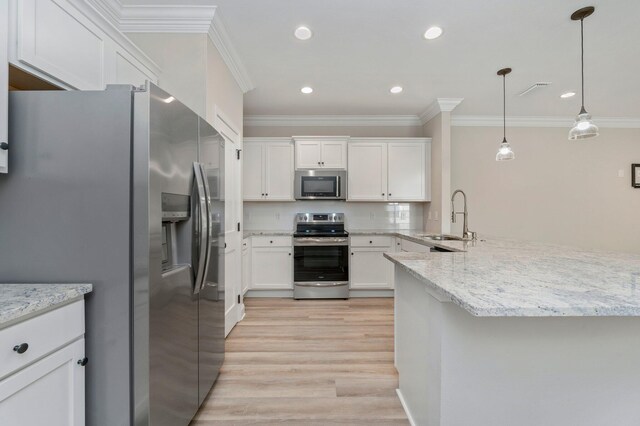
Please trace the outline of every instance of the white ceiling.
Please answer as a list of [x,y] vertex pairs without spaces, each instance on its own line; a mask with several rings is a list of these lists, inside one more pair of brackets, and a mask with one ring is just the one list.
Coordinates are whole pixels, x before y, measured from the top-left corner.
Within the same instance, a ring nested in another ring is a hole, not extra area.
[[[508,114],[514,116],[574,116],[579,111],[579,95],[563,101],[558,96],[569,89],[579,93],[579,24],[568,19],[572,11],[590,4],[579,0],[229,0],[124,0],[124,4],[211,4],[219,6],[230,37],[256,88],[245,95],[245,115],[283,114],[292,115],[348,114],[353,115],[418,115],[438,97],[465,98],[453,114],[476,115],[498,115],[502,113],[501,79],[494,73],[508,65],[514,70],[507,78]],[[595,117],[640,117],[640,0],[608,0],[593,3],[597,11],[585,21],[586,107]],[[312,29],[314,37],[305,42],[293,38],[293,29],[302,24]],[[444,28],[444,36],[432,41],[425,40],[421,35],[432,24]],[[549,81],[553,84],[521,98],[516,95],[537,81]],[[403,85],[404,93],[391,96],[389,87]],[[314,87],[313,95],[301,95],[300,88],[307,85]]]

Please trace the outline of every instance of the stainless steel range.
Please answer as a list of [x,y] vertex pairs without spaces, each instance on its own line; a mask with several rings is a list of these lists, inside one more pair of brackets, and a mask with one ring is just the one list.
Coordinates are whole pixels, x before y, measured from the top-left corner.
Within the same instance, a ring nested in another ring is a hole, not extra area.
[[344,228],[344,213],[298,213],[295,218],[296,228],[293,239],[294,251],[294,299],[319,299],[324,298],[331,299],[336,298],[347,299],[349,295],[349,245],[348,234]]

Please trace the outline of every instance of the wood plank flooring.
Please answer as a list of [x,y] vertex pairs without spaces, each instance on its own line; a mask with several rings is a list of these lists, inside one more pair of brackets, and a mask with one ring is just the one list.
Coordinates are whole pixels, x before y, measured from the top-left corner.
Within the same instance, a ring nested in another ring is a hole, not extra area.
[[409,425],[395,391],[397,384],[397,373],[393,365],[393,299],[379,298],[340,300],[296,301],[291,299],[249,298],[245,300],[246,316],[232,331],[226,341],[226,358],[218,381],[191,424],[195,426],[240,425],[303,425],[307,426],[348,425]]

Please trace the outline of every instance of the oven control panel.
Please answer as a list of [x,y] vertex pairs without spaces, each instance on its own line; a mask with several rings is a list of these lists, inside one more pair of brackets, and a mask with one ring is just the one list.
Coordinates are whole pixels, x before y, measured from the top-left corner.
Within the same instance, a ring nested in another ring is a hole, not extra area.
[[296,216],[296,223],[344,223],[344,213],[298,213]]

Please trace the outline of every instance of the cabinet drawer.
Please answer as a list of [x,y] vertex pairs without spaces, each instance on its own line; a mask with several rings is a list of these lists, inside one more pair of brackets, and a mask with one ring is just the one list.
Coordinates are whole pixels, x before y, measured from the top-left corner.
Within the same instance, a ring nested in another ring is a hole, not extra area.
[[358,236],[351,236],[351,247],[391,247],[393,238],[391,236],[377,235],[362,235]]
[[402,251],[423,253],[430,252],[430,246],[427,246],[403,239],[401,241],[401,249]]
[[[0,331],[0,379],[49,353],[65,345],[84,334],[84,301],[81,300],[16,324]],[[27,350],[21,354],[13,350],[14,347],[24,343],[28,344]]]
[[292,247],[292,242],[291,237],[287,236],[252,236],[251,247]]

